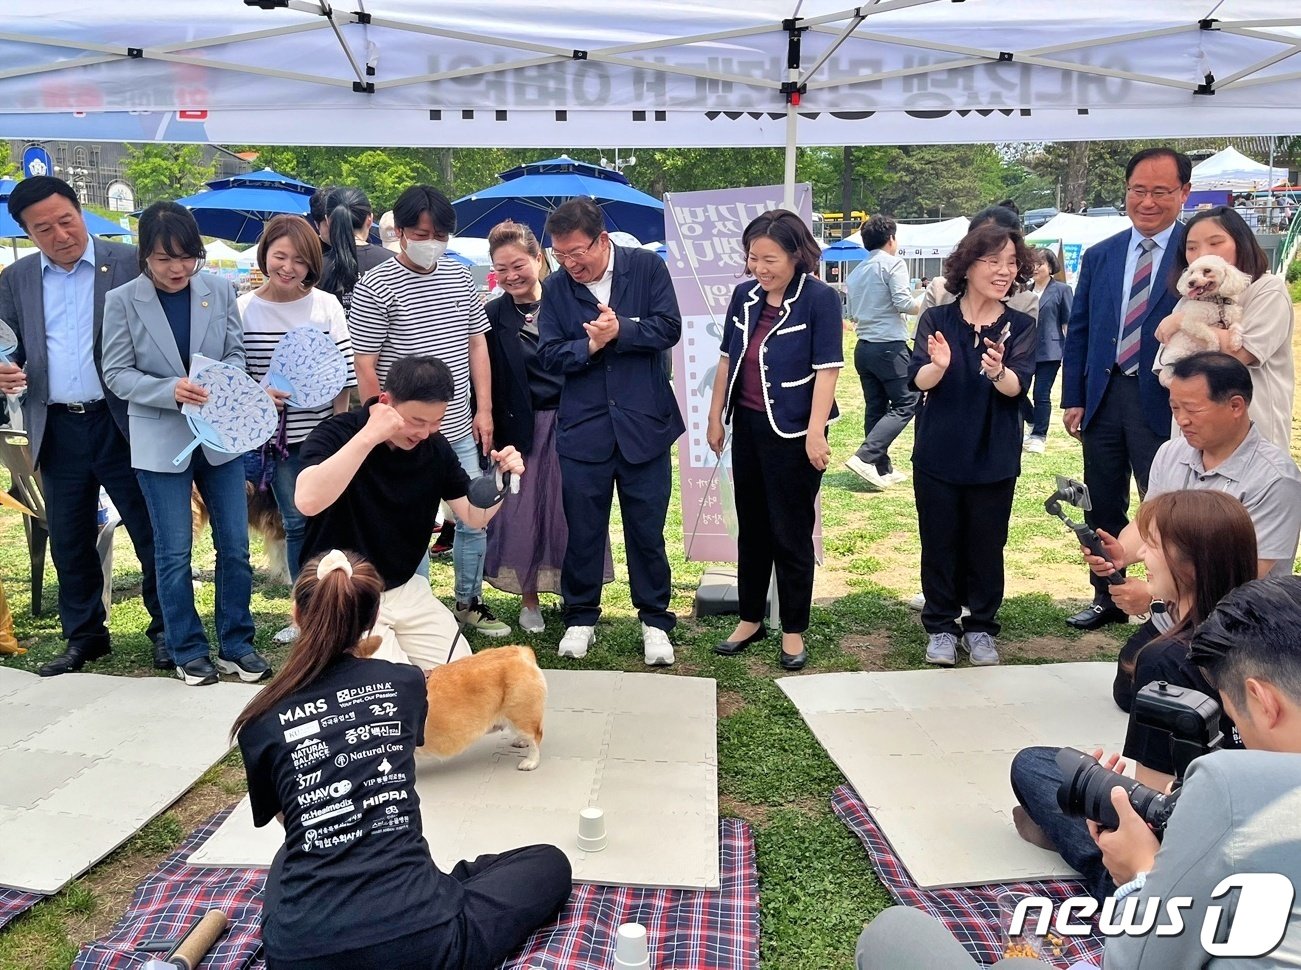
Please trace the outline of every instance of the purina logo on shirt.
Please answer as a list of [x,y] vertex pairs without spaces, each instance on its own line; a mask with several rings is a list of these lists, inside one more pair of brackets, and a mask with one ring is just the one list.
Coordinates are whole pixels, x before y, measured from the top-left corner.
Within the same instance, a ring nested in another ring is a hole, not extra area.
[[[1210,893],[1211,900],[1227,900],[1224,905],[1208,905],[1200,929],[1199,942],[1205,953],[1212,957],[1235,958],[1257,958],[1272,952],[1284,940],[1296,891],[1290,879],[1280,873],[1236,873],[1222,879]],[[1089,921],[1100,911],[1097,929],[1104,937],[1131,936],[1177,937],[1194,928],[1185,924],[1184,913],[1196,904],[1192,897],[1143,897],[1136,893],[1121,900],[1109,896],[1101,905],[1092,897],[1072,897],[1058,907],[1054,918],[1052,901],[1045,897],[1026,897],[1020,900],[1013,914],[1009,934],[1017,937],[1027,929],[1031,910],[1038,911],[1031,930],[1042,937],[1050,929],[1065,937],[1087,936],[1094,930]]]

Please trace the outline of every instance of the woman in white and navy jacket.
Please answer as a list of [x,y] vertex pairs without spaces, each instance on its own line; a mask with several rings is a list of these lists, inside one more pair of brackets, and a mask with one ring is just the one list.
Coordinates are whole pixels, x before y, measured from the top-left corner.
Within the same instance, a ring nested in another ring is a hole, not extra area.
[[746,272],[756,278],[735,288],[726,316],[706,435],[712,451],[721,455],[725,437],[724,422],[732,422],[732,457],[738,524],[738,584],[740,621],[731,636],[714,647],[717,654],[734,655],[768,635],[763,620],[770,574],[775,567],[782,629],[779,663],[787,670],[800,670],[808,660],[803,635],[808,626],[814,574],[815,499],[831,456],[825,429],[839,417],[833,394],[843,359],[842,314],[838,293],[811,275],[820,260],[820,249],[804,222],[793,211],[777,210],[763,214],[748,225],[741,239],[747,255]]

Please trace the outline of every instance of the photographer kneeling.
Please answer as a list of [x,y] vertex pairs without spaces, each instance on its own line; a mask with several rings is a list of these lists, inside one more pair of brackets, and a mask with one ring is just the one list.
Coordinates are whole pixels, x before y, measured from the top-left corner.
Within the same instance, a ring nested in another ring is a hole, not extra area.
[[[1267,954],[1212,957],[1199,936],[1207,924],[1220,930],[1205,941],[1212,945],[1249,936],[1259,939],[1263,932],[1232,933],[1233,923],[1239,914],[1232,896],[1211,897],[1219,882],[1234,874],[1279,873],[1296,886],[1301,879],[1301,709],[1301,648],[1296,639],[1301,625],[1301,577],[1285,577],[1251,581],[1226,595],[1192,637],[1192,660],[1218,692],[1222,706],[1237,726],[1247,752],[1212,752],[1192,762],[1162,841],[1145,825],[1119,787],[1110,793],[1121,824],[1112,832],[1090,827],[1113,879],[1136,898],[1139,913],[1154,899],[1160,906],[1175,897],[1190,897],[1193,905],[1182,910],[1184,930],[1177,935],[1116,936],[1106,941],[1103,970],[1222,967],[1246,965],[1263,970],[1301,965],[1301,905],[1293,894],[1291,913],[1278,944]],[[879,915],[860,935],[856,955],[858,969],[973,970],[979,966],[940,924],[920,911],[895,906]],[[994,964],[1000,968],[1044,966],[1038,961],[1011,959]],[[1261,916],[1243,906],[1244,919]]]

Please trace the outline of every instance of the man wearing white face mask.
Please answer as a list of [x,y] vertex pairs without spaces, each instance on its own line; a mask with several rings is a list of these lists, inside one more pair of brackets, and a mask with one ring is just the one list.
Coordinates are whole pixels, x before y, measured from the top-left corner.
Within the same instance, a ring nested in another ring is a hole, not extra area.
[[[363,402],[378,395],[392,363],[408,356],[435,356],[452,371],[456,393],[448,404],[441,430],[471,479],[481,475],[480,459],[492,449],[490,366],[485,334],[491,328],[470,272],[454,260],[442,259],[457,220],[449,200],[432,186],[415,185],[402,192],[392,210],[400,248],[399,255],[372,268],[356,283],[348,316],[354,351],[359,393]],[[457,619],[469,628],[492,637],[506,636],[512,628],[495,617],[481,601],[486,532],[457,523],[453,553]]]

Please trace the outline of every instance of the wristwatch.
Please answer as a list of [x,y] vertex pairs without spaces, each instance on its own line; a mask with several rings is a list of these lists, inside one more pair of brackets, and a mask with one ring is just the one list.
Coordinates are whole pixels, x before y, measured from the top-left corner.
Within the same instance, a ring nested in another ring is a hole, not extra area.
[[1003,366],[997,374],[989,378],[994,383],[1000,382],[1004,377],[1006,373],[1006,366]]

